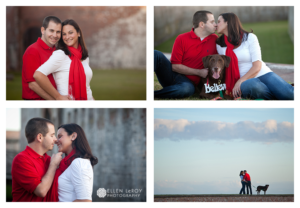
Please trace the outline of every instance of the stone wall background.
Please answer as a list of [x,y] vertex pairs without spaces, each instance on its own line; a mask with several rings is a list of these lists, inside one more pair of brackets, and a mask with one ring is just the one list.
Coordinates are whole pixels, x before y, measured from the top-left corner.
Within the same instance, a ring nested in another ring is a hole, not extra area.
[[6,70],[20,71],[22,67],[22,56],[28,46],[37,40],[41,35],[40,30],[43,20],[46,16],[53,15],[58,17],[63,21],[67,19],[73,19],[78,23],[82,30],[89,54],[90,58],[90,66],[94,69],[146,69],[146,7],[138,6],[111,7],[99,6],[78,6],[68,7],[64,6],[60,7],[56,6],[6,6],[6,52],[7,56],[6,61]]
[[[24,150],[27,144],[27,140],[24,133],[26,124],[28,120],[34,117],[43,117],[49,119],[54,123],[56,128],[62,124],[71,123],[76,123],[81,126],[84,130],[93,153],[98,159],[98,164],[94,166],[94,178],[93,201],[146,201],[146,109],[99,109],[87,108],[79,109],[75,108],[57,109],[22,109],[21,114],[20,151]],[[143,189],[140,197],[99,198],[96,191],[100,188],[111,189]],[[50,155],[57,152],[56,144],[54,149],[46,154]],[[11,160],[6,162],[11,164]]]

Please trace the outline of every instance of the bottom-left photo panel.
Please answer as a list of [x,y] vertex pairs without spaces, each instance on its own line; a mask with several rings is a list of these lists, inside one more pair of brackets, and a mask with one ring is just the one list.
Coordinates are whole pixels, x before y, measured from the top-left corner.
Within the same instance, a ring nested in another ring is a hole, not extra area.
[[121,109],[109,108],[6,108],[6,202],[146,202],[146,108],[127,108]]

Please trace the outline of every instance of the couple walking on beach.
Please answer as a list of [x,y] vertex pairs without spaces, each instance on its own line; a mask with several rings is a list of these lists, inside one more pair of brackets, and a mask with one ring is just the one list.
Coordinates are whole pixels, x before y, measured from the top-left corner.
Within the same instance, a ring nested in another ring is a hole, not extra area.
[[249,194],[249,190],[250,188],[250,193],[252,196],[251,180],[250,176],[247,172],[246,170],[242,171],[241,170],[240,175],[242,185],[242,187],[239,194],[243,194],[241,193],[245,194],[245,185],[247,189],[247,195]]

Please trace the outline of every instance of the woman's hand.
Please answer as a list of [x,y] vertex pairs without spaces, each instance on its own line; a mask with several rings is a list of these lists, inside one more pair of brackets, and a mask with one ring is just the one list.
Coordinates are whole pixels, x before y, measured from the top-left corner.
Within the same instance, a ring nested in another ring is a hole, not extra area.
[[241,97],[241,93],[242,95],[240,87],[243,81],[240,79],[236,82],[236,83],[232,91],[233,96],[234,98]]

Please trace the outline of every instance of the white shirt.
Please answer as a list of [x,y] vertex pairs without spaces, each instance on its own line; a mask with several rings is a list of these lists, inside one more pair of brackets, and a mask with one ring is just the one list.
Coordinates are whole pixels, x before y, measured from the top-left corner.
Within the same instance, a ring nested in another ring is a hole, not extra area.
[[[40,66],[37,70],[47,76],[52,73],[56,84],[57,86],[57,91],[62,95],[68,95],[69,75],[71,60],[62,50],[56,50],[44,64]],[[90,82],[93,75],[92,71],[89,65],[89,58],[86,58],[82,63],[85,72],[86,78],[87,99],[89,100],[93,100],[92,93],[90,86]]]
[[[256,78],[261,76],[272,71],[271,70],[268,66],[267,68],[266,64],[262,61],[261,56],[261,49],[256,35],[252,33],[249,33],[246,41],[243,41],[239,47],[233,50],[236,55],[238,60],[238,64],[240,73],[240,77],[242,77],[249,71],[252,66],[252,62],[258,61],[258,60],[262,62],[262,67],[258,74],[257,74]],[[221,47],[221,46],[217,44],[217,50],[220,55],[225,55],[227,47]]]
[[92,200],[93,182],[93,169],[92,167],[89,159],[76,158],[72,162],[70,166],[59,176],[58,181],[58,197],[60,202],[71,202],[77,199],[82,199],[80,200],[87,199]]

